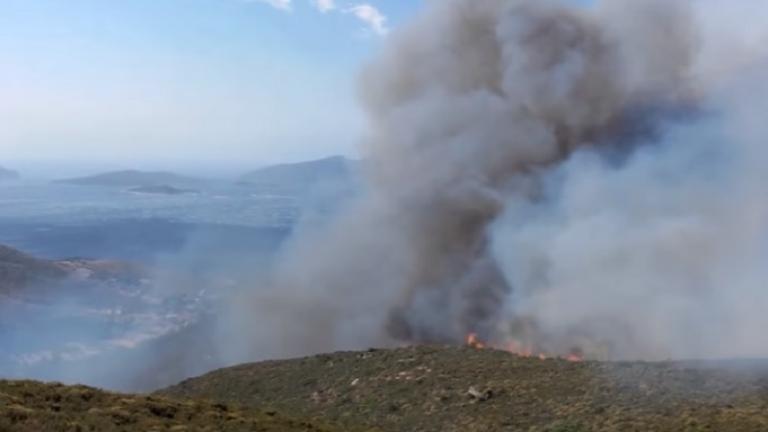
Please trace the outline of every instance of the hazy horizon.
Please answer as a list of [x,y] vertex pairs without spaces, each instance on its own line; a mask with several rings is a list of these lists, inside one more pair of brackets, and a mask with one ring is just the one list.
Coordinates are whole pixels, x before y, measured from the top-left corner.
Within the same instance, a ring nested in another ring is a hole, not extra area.
[[[0,60],[5,65],[0,74],[0,117],[5,125],[0,130],[0,166],[48,175],[51,169],[68,173],[134,168],[228,173],[272,164],[310,160],[332,155],[358,156],[359,143],[366,137],[366,119],[358,101],[359,71],[379,52],[389,35],[417,14],[423,3],[402,0],[340,1],[322,2],[315,0],[261,0],[117,1],[73,0],[64,5],[54,0],[10,0],[0,3],[0,25],[5,31],[0,43]],[[716,0],[702,0],[700,11],[706,28],[739,40],[746,52],[728,52],[734,63],[760,47],[766,36],[762,29],[746,29],[739,25],[747,17],[766,16],[768,9],[743,0],[722,11]],[[706,49],[718,54],[733,41],[722,40]],[[566,3],[591,4],[594,0],[559,0]]]
[[358,159],[358,154],[329,153],[304,157],[269,160],[231,160],[211,161],[158,159],[154,160],[121,160],[82,161],[55,159],[0,159],[0,167],[16,171],[26,180],[50,180],[93,175],[109,172],[127,170],[171,172],[188,176],[227,179],[235,179],[249,172],[273,165],[297,163],[321,159],[328,157],[341,156],[351,159]]
[[358,70],[378,51],[389,31],[414,12],[419,2],[373,0],[324,2],[300,0],[272,1],[251,0],[127,1],[72,0],[65,5],[54,0],[10,0],[0,3],[0,25],[5,36],[0,41],[0,60],[5,65],[0,74],[0,113],[5,125],[0,131],[0,164],[17,170],[46,172],[50,167],[69,172],[121,168],[224,171],[312,159],[337,154],[353,156],[366,128],[356,92]]

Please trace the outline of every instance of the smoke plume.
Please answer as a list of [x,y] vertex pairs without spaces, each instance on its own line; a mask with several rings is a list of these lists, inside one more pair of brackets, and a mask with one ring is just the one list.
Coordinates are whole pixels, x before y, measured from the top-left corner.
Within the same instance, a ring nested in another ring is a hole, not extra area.
[[370,120],[370,136],[365,145],[368,191],[332,222],[300,231],[272,276],[269,286],[235,307],[248,309],[255,319],[247,322],[259,356],[291,355],[335,349],[403,343],[461,343],[469,332],[491,341],[520,340],[548,353],[563,354],[575,346],[596,358],[644,358],[768,355],[759,342],[768,292],[764,289],[768,206],[762,192],[766,160],[764,120],[766,88],[758,77],[765,66],[741,51],[737,68],[714,67],[707,50],[715,35],[702,24],[702,2],[658,0],[605,1],[587,9],[551,1],[497,0],[445,0],[431,2],[413,23],[392,35],[383,53],[363,73],[360,92]]

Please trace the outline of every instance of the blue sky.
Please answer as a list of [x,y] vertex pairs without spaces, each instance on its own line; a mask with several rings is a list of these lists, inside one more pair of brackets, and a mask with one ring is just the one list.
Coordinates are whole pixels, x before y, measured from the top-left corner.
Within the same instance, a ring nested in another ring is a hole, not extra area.
[[[289,11],[274,8],[281,0],[1,0],[0,5],[0,99],[0,165],[3,160],[46,160],[170,164],[178,162],[225,162],[233,160],[255,164],[309,158],[334,153],[354,154],[355,142],[362,136],[363,121],[354,96],[355,77],[361,64],[380,47],[384,38],[380,33],[405,21],[419,6],[419,1],[383,0],[356,3],[336,1],[336,8],[322,13],[313,0],[293,0]],[[377,27],[370,21],[372,10],[388,18]],[[371,8],[352,9],[364,3]]]

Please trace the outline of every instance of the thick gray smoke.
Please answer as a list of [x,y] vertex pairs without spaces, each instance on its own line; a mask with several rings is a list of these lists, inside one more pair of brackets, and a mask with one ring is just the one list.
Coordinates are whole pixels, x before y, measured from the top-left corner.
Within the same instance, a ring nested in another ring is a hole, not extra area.
[[587,9],[538,0],[444,0],[432,2],[415,22],[393,36],[386,50],[364,73],[361,87],[372,130],[366,148],[369,178],[368,192],[336,220],[299,236],[272,277],[271,288],[236,306],[256,311],[255,322],[246,322],[260,357],[398,343],[460,343],[470,331],[496,343],[519,339],[545,352],[564,354],[576,345],[594,358],[657,358],[768,355],[768,346],[759,345],[768,295],[764,288],[768,202],[762,193],[766,159],[764,114],[765,86],[758,77],[765,67],[740,51],[738,68],[714,67],[708,49],[712,34],[701,22],[706,2],[658,0],[610,0]]

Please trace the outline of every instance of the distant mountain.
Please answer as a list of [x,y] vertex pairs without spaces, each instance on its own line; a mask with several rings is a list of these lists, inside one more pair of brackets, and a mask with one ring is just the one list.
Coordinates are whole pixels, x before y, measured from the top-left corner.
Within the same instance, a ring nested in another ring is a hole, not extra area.
[[144,194],[165,195],[173,195],[196,194],[200,193],[198,190],[190,189],[179,188],[167,185],[157,185],[153,186],[142,186],[136,187],[129,189],[129,192]]
[[0,296],[21,294],[27,295],[39,288],[44,288],[58,285],[64,282],[80,282],[114,280],[136,280],[143,276],[143,270],[136,265],[115,261],[72,259],[54,261],[34,257],[8,246],[0,245]]
[[63,268],[50,261],[38,259],[6,246],[0,245],[0,294],[10,294],[26,287],[53,280],[59,280],[65,278],[68,272]]
[[15,171],[1,167],[0,168],[0,181],[15,180],[19,179],[20,177],[19,173]]
[[266,188],[274,188],[280,190],[302,191],[316,186],[320,184],[339,183],[343,184],[350,183],[357,176],[359,168],[359,162],[339,156],[335,156],[318,160],[289,164],[276,165],[260,169],[246,174],[240,178],[239,183],[243,185],[254,186]]
[[203,180],[183,176],[168,172],[149,172],[134,170],[125,170],[105,173],[86,177],[67,179],[56,181],[60,183],[89,186],[131,187],[153,186],[164,185],[180,186],[200,183]]

